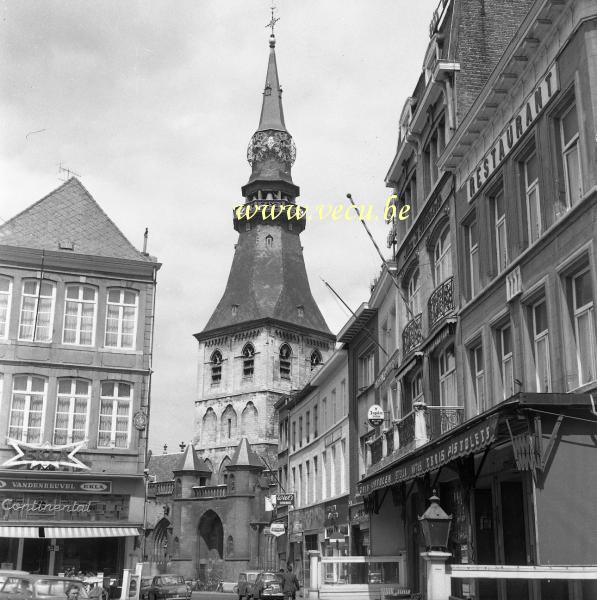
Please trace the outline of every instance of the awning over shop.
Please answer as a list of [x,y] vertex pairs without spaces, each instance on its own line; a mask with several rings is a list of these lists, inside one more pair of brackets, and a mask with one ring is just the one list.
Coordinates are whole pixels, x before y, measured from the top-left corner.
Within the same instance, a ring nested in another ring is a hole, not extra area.
[[39,538],[39,527],[17,526],[0,526],[0,538]]
[[369,478],[358,484],[359,492],[364,496],[376,490],[380,489],[421,476],[428,472],[435,470],[456,459],[484,449],[495,441],[498,421],[498,415],[494,414],[476,425],[456,435],[449,436],[440,443],[431,445],[414,457],[400,461],[394,466],[382,474]]
[[139,530],[135,527],[45,527],[44,530],[46,538],[57,539],[74,538],[118,537],[135,536],[139,535]]

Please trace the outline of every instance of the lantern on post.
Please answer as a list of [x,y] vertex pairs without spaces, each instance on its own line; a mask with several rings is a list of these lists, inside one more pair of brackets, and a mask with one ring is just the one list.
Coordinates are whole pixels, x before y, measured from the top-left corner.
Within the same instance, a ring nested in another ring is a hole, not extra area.
[[430,504],[422,516],[418,517],[422,530],[427,550],[445,550],[448,545],[448,541],[452,519],[452,516],[447,514],[439,504],[439,498],[434,490],[432,495],[429,500]]

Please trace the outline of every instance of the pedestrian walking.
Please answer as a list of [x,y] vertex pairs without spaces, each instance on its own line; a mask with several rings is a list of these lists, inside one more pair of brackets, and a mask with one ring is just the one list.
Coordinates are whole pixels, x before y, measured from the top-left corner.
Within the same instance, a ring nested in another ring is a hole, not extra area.
[[283,576],[283,592],[285,598],[291,598],[294,600],[296,597],[296,593],[300,588],[298,580],[296,576],[292,571],[292,566],[288,564],[287,572]]

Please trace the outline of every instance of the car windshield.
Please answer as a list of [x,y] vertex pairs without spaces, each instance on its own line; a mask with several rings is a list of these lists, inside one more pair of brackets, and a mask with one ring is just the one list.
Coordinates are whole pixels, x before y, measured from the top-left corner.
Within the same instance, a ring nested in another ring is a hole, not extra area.
[[247,575],[249,583],[250,582],[254,582],[256,579],[258,575],[257,573],[250,573]]
[[279,581],[283,580],[281,574],[277,573],[267,573],[263,574],[263,579],[265,582],[274,581]]
[[13,593],[21,591],[30,589],[30,582],[26,579],[15,577],[7,577],[3,584],[1,591],[8,593]]
[[79,599],[86,598],[88,597],[87,593],[81,581],[61,579],[41,579],[36,581],[34,585],[35,587],[36,595],[40,597],[47,597],[56,596],[65,597],[70,589],[75,588],[78,590],[78,595]]
[[158,585],[184,585],[184,578],[181,576],[171,575],[169,576],[161,576],[158,582]]

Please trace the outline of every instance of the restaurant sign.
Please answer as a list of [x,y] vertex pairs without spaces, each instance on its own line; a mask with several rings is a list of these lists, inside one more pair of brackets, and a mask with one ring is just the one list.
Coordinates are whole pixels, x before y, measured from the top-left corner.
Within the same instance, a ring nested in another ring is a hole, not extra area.
[[9,492],[42,492],[69,493],[110,494],[112,491],[112,481],[102,480],[79,481],[46,479],[34,479],[10,477],[2,477],[0,480],[0,493]]
[[7,441],[15,450],[17,455],[7,460],[0,466],[5,467],[9,467],[25,465],[32,469],[36,467],[42,467],[43,469],[65,467],[75,468],[87,470],[91,468],[74,456],[78,451],[86,445],[86,440],[70,444],[62,445],[51,445],[48,441],[40,444],[27,443],[9,438]]
[[559,88],[555,62],[542,78],[531,93],[525,100],[517,113],[512,117],[488,151],[474,170],[468,175],[466,184],[468,201],[471,201],[476,194],[502,162],[508,154],[532,125],[542,111],[555,95]]
[[495,441],[498,419],[498,415],[493,415],[483,422],[458,435],[451,437],[439,445],[432,448],[415,458],[404,461],[384,473],[358,484],[359,493],[366,495],[376,490],[380,489],[421,476],[428,472],[435,470],[456,459],[481,450],[487,447]]

